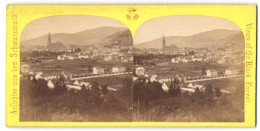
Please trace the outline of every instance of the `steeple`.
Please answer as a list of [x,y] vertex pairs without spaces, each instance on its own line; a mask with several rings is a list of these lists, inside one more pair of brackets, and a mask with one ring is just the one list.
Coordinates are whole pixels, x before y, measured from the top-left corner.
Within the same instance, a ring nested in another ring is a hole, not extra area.
[[51,43],[51,37],[50,32],[49,32],[47,45],[50,45]]
[[161,49],[164,49],[166,46],[165,38],[163,34],[162,46]]

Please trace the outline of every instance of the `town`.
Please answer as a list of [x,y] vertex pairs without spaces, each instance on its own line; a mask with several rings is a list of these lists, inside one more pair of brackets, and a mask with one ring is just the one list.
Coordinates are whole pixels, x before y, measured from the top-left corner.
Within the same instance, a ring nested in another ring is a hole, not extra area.
[[[131,63],[133,62],[132,47],[114,46],[108,46],[104,48],[100,49],[94,46],[88,46],[82,49],[77,47],[70,49],[69,47],[65,47],[61,42],[53,43],[51,41],[51,35],[49,32],[47,46],[43,48],[26,51],[22,52],[21,65],[21,77],[31,79],[31,80],[36,79],[36,80],[41,79],[48,81],[48,86],[50,89],[54,88],[55,82],[62,76],[65,78],[67,87],[68,89],[73,88],[80,91],[82,85],[87,86],[90,82],[85,79],[99,78],[104,79],[104,78],[121,76],[124,77],[131,77],[132,69]],[[116,89],[109,87],[114,92]],[[68,71],[67,67],[62,66],[70,66]],[[81,81],[79,84],[79,80]]]
[[[217,51],[213,51],[204,48],[200,49],[194,48],[183,48],[178,51],[170,49],[174,46],[166,46],[166,42],[163,36],[162,42],[161,49],[142,49],[134,48],[134,63],[135,65],[134,80],[145,78],[147,82],[153,82],[157,81],[162,84],[162,88],[166,93],[169,89],[170,82],[176,78],[182,83],[181,90],[189,92],[194,92],[197,87],[201,89],[205,89],[203,85],[199,84],[205,81],[216,80],[240,77],[243,77],[244,71],[244,54],[242,51],[232,50],[223,50],[217,49]],[[230,92],[223,89],[221,91],[224,93],[228,93]]]
[[[226,112],[232,111],[236,108],[235,103],[244,103],[239,98],[243,96],[244,60],[244,53],[243,49],[239,50],[231,49],[211,48],[191,48],[189,47],[179,48],[173,45],[166,46],[166,41],[163,35],[161,42],[161,49],[149,48],[133,48],[134,55],[133,90],[134,121],[192,121],[225,121],[228,119],[237,119],[242,120],[242,116],[234,117],[235,113],[229,113],[231,117],[215,116],[209,119],[207,116],[212,116],[212,113],[217,111]],[[237,112],[241,113],[239,109]],[[239,108],[243,109],[240,105]]]
[[51,35],[49,32],[46,46],[29,46],[21,48],[20,79],[20,88],[21,106],[20,121],[92,121],[131,121],[132,116],[128,113],[132,111],[132,77],[133,63],[132,46],[126,46],[118,45],[116,40],[110,45],[106,45],[103,47],[95,45],[66,45],[58,41],[53,44]]

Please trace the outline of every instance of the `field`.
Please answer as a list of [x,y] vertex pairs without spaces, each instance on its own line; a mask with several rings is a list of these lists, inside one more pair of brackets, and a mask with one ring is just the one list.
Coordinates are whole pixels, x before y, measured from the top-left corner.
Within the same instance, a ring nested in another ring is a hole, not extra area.
[[93,68],[95,66],[99,66],[104,68],[110,71],[111,70],[113,66],[120,65],[127,67],[131,69],[132,65],[132,63],[111,62],[100,61],[90,60],[73,60],[75,61],[69,60],[62,61],[54,60],[50,60],[48,61],[44,61],[40,64],[29,64],[32,68],[48,74],[51,73],[60,73],[63,71],[69,72],[75,74],[85,73],[89,73],[89,67]]
[[104,77],[92,78],[80,80],[81,81],[90,82],[95,81],[99,83],[100,85],[104,85],[103,84],[108,86],[112,86],[120,84],[124,84],[123,83],[126,78],[128,78],[132,79],[132,74],[123,74],[125,75],[120,75],[112,76]]
[[202,68],[207,69],[214,69],[218,71],[227,69],[228,68],[232,67],[232,69],[236,69],[240,70],[244,68],[243,66],[235,65],[224,65],[213,63],[197,62],[193,62],[195,63],[164,63],[158,64],[154,67],[150,66],[146,66],[144,67],[148,70],[158,70],[159,73],[157,74],[162,75],[169,75],[178,73],[180,77],[188,77],[201,76],[202,72]]
[[237,90],[245,90],[243,89],[235,89],[240,86],[237,85],[240,84],[244,85],[244,78],[242,77],[238,77],[234,78],[228,78],[224,79],[212,80],[197,82],[194,83],[202,85],[210,84],[214,87],[212,88],[217,88],[229,91],[232,91],[230,92]]

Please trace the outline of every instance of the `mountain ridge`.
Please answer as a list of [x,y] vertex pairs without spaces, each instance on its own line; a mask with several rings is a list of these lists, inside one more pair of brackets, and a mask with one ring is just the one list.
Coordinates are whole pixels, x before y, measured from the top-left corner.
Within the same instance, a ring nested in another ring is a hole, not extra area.
[[[112,38],[110,38],[111,36],[116,34],[120,35],[120,31],[122,33],[129,31],[131,33],[129,33],[122,38],[123,39],[127,39],[132,38],[131,32],[127,29],[129,28],[120,27],[116,27],[105,26],[96,28],[92,29],[89,29],[74,33],[59,33],[51,34],[52,43],[56,43],[58,41],[64,44],[65,45],[103,45],[110,44],[105,42],[111,41]],[[48,33],[45,34],[47,35],[43,35],[39,37],[27,40],[21,41],[21,45],[24,46],[45,46],[47,45]],[[131,41],[126,42],[128,43],[120,43],[122,47],[123,46],[128,46],[133,45]]]
[[[235,30],[216,29],[216,30],[207,31],[195,34],[188,36],[169,36],[165,37],[166,43],[167,46],[174,45],[178,47],[179,48],[189,47],[196,48],[210,48],[221,47],[225,47],[226,46],[222,44],[227,44],[227,41],[226,41],[229,37],[229,42],[233,40],[234,42],[237,38],[237,42],[242,43],[244,43],[243,33],[241,36],[241,31]],[[146,42],[145,42],[135,45],[134,44],[135,48],[151,48],[160,49],[162,41],[162,37],[156,39]],[[245,44],[241,44],[243,45],[239,47],[241,47]],[[230,44],[235,44],[233,43],[232,43]]]

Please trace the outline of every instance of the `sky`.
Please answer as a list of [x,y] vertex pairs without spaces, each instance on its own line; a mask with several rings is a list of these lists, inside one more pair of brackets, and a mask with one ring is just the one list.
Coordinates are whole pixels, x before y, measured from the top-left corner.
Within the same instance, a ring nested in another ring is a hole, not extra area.
[[135,33],[134,38],[134,45],[153,40],[161,37],[165,34],[165,37],[170,36],[187,36],[195,34],[202,32],[209,31],[217,29],[239,30],[241,29],[234,23],[228,20],[222,18],[205,16],[178,16],[174,15],[176,16],[167,16],[153,19],[149,20],[141,25],[137,30]]
[[127,28],[124,24],[117,20],[115,20],[111,18],[92,16],[82,15],[66,15],[62,16],[52,16],[38,19],[31,22],[23,29],[21,36],[21,41],[39,37],[40,36],[47,34],[50,32],[53,34],[56,33],[74,33],[89,29],[96,28],[104,26],[121,27],[125,27]]

